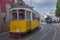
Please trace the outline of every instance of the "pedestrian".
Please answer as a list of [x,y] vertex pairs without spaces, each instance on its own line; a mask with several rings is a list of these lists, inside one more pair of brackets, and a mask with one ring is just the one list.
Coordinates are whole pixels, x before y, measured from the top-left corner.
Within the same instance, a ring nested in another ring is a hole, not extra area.
[[52,18],[50,18],[49,20],[50,26],[52,23]]

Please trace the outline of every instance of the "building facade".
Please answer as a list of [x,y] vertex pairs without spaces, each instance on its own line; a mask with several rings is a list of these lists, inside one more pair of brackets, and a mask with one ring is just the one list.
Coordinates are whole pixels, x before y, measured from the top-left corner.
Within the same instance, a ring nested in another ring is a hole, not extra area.
[[7,0],[3,1],[5,0],[0,0],[0,14],[1,16],[0,17],[2,17],[4,21],[9,21],[10,20],[9,17],[9,9],[10,9],[13,4],[14,6],[14,3],[21,2],[23,0]]
[[3,21],[8,21],[7,18],[9,11],[9,10],[11,6],[12,4],[13,6],[14,0],[7,0],[3,1],[5,0],[0,0],[0,14],[1,16],[0,17],[2,17]]

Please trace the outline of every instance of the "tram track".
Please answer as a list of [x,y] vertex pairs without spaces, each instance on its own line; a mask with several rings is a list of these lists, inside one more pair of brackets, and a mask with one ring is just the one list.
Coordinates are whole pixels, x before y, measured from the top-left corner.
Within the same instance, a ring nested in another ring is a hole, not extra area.
[[[43,28],[40,30],[36,30],[36,31],[31,33],[30,35],[30,33],[23,37],[24,38],[18,39],[10,38],[9,35],[9,33],[7,33],[1,36],[0,39],[2,40],[45,40],[45,38],[49,38],[50,40],[49,35],[51,38],[51,40],[54,40],[55,38],[56,32],[55,28],[50,26],[51,25],[45,25],[41,26]],[[2,38],[3,39],[1,39],[1,38]]]

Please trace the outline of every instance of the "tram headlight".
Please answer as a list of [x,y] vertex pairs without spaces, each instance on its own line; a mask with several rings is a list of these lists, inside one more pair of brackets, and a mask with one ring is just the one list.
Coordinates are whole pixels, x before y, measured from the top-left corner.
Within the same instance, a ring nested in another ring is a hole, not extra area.
[[16,30],[16,32],[21,32],[18,30]]
[[16,26],[13,26],[14,29],[16,29]]
[[17,29],[16,32],[22,32],[22,31]]

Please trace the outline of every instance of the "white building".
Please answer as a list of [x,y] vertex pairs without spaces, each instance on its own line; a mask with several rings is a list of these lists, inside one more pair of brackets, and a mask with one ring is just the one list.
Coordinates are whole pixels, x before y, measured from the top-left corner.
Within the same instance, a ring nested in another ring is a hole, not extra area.
[[45,17],[46,19],[48,15],[49,16],[54,20],[56,20],[60,18],[56,17],[54,12],[47,12],[49,13],[41,14],[40,15],[42,20],[45,21]]

